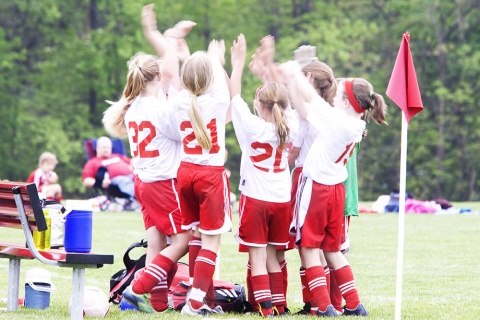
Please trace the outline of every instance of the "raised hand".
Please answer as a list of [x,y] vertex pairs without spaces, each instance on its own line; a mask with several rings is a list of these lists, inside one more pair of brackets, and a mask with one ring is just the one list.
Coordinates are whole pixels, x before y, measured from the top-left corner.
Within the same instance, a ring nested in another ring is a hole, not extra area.
[[244,64],[245,61],[247,48],[245,36],[241,33],[237,38],[237,40],[234,40],[231,49],[231,62],[232,68],[236,65],[240,63],[240,64]]
[[263,79],[265,72],[265,66],[261,60],[260,58],[261,52],[260,48],[257,48],[255,54],[252,55],[252,60],[249,65],[249,68],[252,73],[256,76],[261,79]]
[[209,55],[213,58],[219,59],[218,60],[222,66],[224,65],[225,61],[225,50],[226,52],[224,40],[218,40],[214,39],[209,43],[208,50],[207,50]]
[[165,32],[164,34],[167,38],[167,36],[171,36],[182,39],[186,37],[193,27],[197,25],[195,22],[188,20],[183,20],[179,22],[174,26],[166,31]]
[[316,46],[304,45],[298,48],[293,52],[294,58],[294,60],[299,61],[300,65],[303,66],[313,61],[317,61],[318,60],[316,56]]
[[154,11],[154,4],[148,4],[150,5],[145,5],[142,9],[141,15],[141,19],[142,25],[144,32],[153,31],[157,31],[157,28],[156,15]]
[[274,63],[275,53],[275,40],[273,36],[269,35],[264,37],[260,40],[261,45],[259,53],[260,53],[260,58],[263,63],[268,66]]

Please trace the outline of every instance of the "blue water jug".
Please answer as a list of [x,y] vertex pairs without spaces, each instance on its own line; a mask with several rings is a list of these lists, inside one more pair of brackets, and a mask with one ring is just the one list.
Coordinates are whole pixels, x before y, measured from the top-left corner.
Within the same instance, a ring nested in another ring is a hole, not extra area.
[[72,252],[87,253],[91,251],[92,247],[92,211],[84,210],[72,210],[66,214],[65,218],[64,247],[66,252]]

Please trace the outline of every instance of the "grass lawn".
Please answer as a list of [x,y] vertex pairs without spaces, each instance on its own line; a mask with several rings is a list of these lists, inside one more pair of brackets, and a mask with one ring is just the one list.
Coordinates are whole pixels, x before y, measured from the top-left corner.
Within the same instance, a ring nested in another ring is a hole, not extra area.
[[[480,319],[480,251],[478,243],[480,239],[480,215],[426,215],[405,215],[405,243],[402,319]],[[398,216],[394,214],[364,214],[352,220],[350,232],[351,248],[346,257],[352,266],[360,296],[369,313],[369,319],[394,319],[395,297]],[[115,265],[107,265],[100,269],[86,269],[86,285],[96,286],[108,293],[110,276],[123,267],[122,256],[128,246],[144,237],[144,232],[141,214],[132,212],[113,213],[109,212],[94,213],[93,229],[93,252],[114,253]],[[25,272],[32,267],[43,267],[51,272],[53,282],[58,289],[52,294],[50,308],[43,310],[29,309],[22,307],[15,313],[0,312],[0,319],[69,319],[68,306],[71,290],[71,269],[47,266],[37,261],[22,260],[20,296],[24,295]],[[247,255],[238,253],[233,233],[226,233],[222,238],[219,275],[221,279],[244,284]],[[291,310],[295,312],[302,308],[302,303],[298,273],[299,265],[298,253],[293,249],[287,253],[288,269],[290,273],[287,301]],[[147,314],[131,311],[122,311],[112,304],[107,319],[159,319],[186,318],[177,313]],[[0,259],[0,308],[6,308],[8,259]],[[22,230],[1,229],[2,240],[22,240]],[[222,319],[258,319],[258,317],[232,314],[211,316]],[[480,211],[480,203],[454,203],[458,206]],[[291,319],[305,319],[305,316],[287,316]],[[234,214],[234,222],[238,223],[238,216]]]

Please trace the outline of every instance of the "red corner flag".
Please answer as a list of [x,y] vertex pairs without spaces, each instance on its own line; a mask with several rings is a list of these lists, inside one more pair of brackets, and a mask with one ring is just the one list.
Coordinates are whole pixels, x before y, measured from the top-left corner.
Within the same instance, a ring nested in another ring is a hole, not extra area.
[[404,34],[388,86],[386,93],[389,98],[393,101],[401,108],[405,115],[408,123],[413,116],[423,110],[423,106],[415,70],[412,56],[410,50],[410,36],[408,32]]

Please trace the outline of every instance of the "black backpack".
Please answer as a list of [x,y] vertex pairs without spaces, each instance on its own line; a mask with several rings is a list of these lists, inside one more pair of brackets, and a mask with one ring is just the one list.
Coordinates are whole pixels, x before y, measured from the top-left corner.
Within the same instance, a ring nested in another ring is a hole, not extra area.
[[132,249],[141,247],[145,248],[148,246],[148,242],[144,238],[139,242],[133,243],[129,247],[125,253],[123,258],[124,264],[126,268],[119,271],[114,274],[110,279],[110,297],[109,302],[116,304],[121,303],[123,291],[129,286],[134,277],[135,272],[140,269],[145,267],[146,254],[143,254],[140,258],[136,260],[132,260],[129,255],[129,254]]

